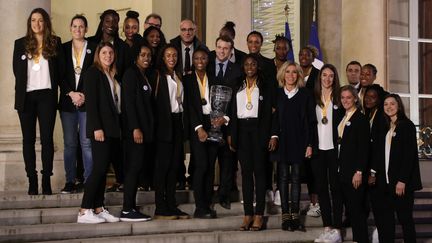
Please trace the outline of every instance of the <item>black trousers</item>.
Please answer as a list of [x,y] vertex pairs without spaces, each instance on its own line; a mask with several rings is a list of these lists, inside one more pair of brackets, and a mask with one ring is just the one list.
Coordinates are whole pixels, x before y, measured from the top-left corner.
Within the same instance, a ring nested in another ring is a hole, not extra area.
[[322,217],[323,225],[325,227],[341,228],[342,224],[342,212],[343,204],[341,188],[338,179],[337,153],[335,149],[329,150],[318,150],[317,156],[312,159],[311,164],[318,194]]
[[155,170],[154,174],[155,182],[155,195],[156,211],[159,212],[173,210],[176,206],[175,194],[176,190],[177,170],[181,163],[184,163],[183,154],[183,128],[181,114],[172,113],[173,140],[171,142],[157,141]]
[[[299,213],[300,195],[301,191],[300,176],[300,164],[293,164],[291,165],[286,163],[278,162],[278,187],[280,192],[282,213],[284,214],[293,213]],[[291,178],[291,189],[289,192],[289,181]]]
[[368,239],[367,218],[364,207],[365,188],[364,181],[359,188],[355,189],[354,188],[351,182],[340,182],[342,190],[343,198],[345,205],[346,209],[349,213],[351,221],[353,236],[354,241],[361,243],[368,243]]
[[234,172],[234,168],[233,164],[237,162],[237,154],[231,151],[227,143],[217,148],[217,157],[219,165],[220,173],[220,184],[218,190],[219,200],[223,201],[226,200],[230,200],[231,191],[233,184]]
[[101,142],[95,141],[94,138],[91,138],[92,153],[93,159],[93,166],[92,171],[90,175],[85,184],[84,193],[81,205],[81,208],[91,209],[92,208],[96,208],[104,206],[104,195],[106,183],[106,176],[109,165],[112,161],[121,159],[122,154],[117,153],[117,148],[122,145],[121,139],[117,138],[105,137],[105,141]]
[[[256,119],[239,119],[238,155],[242,171],[242,189],[244,204],[244,213],[249,216],[258,215],[264,215],[265,205],[266,179],[266,162],[268,162],[265,155],[267,155],[266,148],[260,145],[259,137],[258,120]],[[254,195],[255,194],[256,205],[255,212],[253,207]]]
[[144,169],[146,164],[150,163],[148,155],[148,151],[150,147],[148,143],[137,144],[133,141],[133,137],[125,139],[126,149],[125,172],[124,188],[123,197],[124,198],[123,205],[123,210],[128,211],[132,209],[136,209],[136,199],[137,189],[139,182],[139,177]]
[[301,175],[305,177],[302,179],[305,180],[307,186],[308,192],[309,195],[313,194],[317,194],[316,183],[316,181],[313,173],[312,164],[312,159],[308,158],[305,158],[303,162],[301,170],[303,170],[303,173],[301,171]]
[[372,206],[375,222],[378,230],[379,242],[394,242],[395,236],[395,212],[402,227],[404,239],[404,242],[416,243],[416,232],[413,218],[414,192],[407,192],[403,197],[396,196],[394,192],[390,192],[387,188],[383,189],[372,187],[370,191]]
[[53,96],[57,97],[57,93],[55,93],[50,89],[45,89],[43,90],[37,90],[26,93],[25,105],[23,111],[18,111],[19,118],[23,137],[23,155],[27,177],[32,178],[37,178],[35,144],[36,140],[36,121],[38,120],[40,132],[41,148],[42,169],[41,173],[45,176],[52,176],[54,151],[53,138],[53,133],[55,124],[56,110],[57,105],[56,100]]
[[[193,131],[190,137],[191,149],[193,152],[191,155],[194,161],[194,167],[193,184],[195,203],[197,209],[204,210],[208,210],[212,202],[213,191],[213,187],[215,171],[215,162],[219,145],[213,142],[200,142],[197,135],[197,132]],[[210,120],[209,116],[205,116],[204,119],[203,129],[208,131],[210,127]]]

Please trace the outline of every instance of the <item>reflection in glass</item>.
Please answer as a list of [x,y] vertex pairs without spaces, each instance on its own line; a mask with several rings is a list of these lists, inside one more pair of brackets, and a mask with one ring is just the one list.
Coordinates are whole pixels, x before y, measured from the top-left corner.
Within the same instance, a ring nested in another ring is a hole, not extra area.
[[432,43],[419,43],[419,78],[418,82],[419,92],[421,94],[432,94]]
[[399,41],[393,40],[389,40],[389,53],[388,51],[389,59],[389,88],[391,92],[404,93],[409,93],[409,42]]
[[409,0],[390,0],[388,1],[389,27],[389,32],[390,36],[407,37],[409,37]]
[[432,126],[432,99],[430,98],[422,98],[420,99],[419,100],[419,113],[420,117],[419,118],[420,126]]
[[431,16],[432,8],[432,1],[428,0],[419,0],[419,11],[418,15],[419,19],[419,38],[432,39],[432,14]]
[[405,114],[406,112],[407,117],[410,117],[410,98],[406,97],[401,97],[401,99],[403,103],[405,110]]

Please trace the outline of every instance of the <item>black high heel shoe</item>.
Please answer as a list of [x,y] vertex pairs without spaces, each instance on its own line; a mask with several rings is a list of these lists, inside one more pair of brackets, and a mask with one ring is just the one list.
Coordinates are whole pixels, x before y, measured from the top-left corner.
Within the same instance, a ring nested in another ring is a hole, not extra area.
[[290,226],[289,227],[291,231],[294,231],[299,229],[300,227],[300,223],[299,214],[295,213],[292,213],[291,216]]
[[52,195],[52,192],[50,180],[50,176],[45,176],[45,174],[42,178],[42,194],[45,195]]

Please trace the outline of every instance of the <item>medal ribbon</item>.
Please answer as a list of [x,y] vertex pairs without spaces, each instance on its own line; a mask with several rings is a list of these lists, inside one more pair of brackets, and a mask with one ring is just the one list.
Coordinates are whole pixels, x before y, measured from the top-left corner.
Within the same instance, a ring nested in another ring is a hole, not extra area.
[[356,107],[355,109],[351,111],[346,114],[341,122],[338,126],[338,134],[339,138],[342,138],[343,136],[344,131],[346,124],[350,119],[357,109]]
[[325,117],[327,117],[327,109],[329,104],[331,100],[331,94],[330,92],[329,99],[326,99],[324,95],[323,94],[322,98],[324,101],[324,107],[322,107],[322,115],[323,119]]
[[36,51],[36,54],[35,54],[33,59],[35,64],[38,64],[40,59],[40,57],[42,53],[42,45],[38,47]]
[[370,127],[372,127],[375,116],[377,112],[377,109],[375,109],[375,110],[372,115],[372,116],[369,121],[370,123]]
[[251,98],[254,87],[255,89],[256,84],[256,80],[257,79],[253,80],[253,83],[251,87],[250,88],[249,83],[246,79],[246,90],[247,100],[247,104],[251,104],[252,103],[251,100],[253,98]]
[[200,93],[201,99],[205,99],[206,90],[207,80],[207,75],[205,74],[203,79],[201,80],[199,76],[197,75],[199,74],[196,74],[197,78],[200,91]]
[[83,48],[84,46],[77,50],[74,45],[74,56],[76,60],[76,67],[79,68],[80,68],[80,63],[83,50]]

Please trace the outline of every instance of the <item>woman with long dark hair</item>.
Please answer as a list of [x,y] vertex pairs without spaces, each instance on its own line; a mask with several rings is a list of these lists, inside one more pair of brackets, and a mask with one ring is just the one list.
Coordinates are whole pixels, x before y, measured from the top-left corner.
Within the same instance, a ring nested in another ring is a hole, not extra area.
[[416,232],[413,217],[414,191],[421,190],[422,186],[419,168],[419,164],[415,126],[407,116],[400,96],[396,94],[390,94],[384,99],[385,129],[381,129],[378,137],[374,143],[373,156],[370,179],[372,207],[377,228],[380,242],[394,242],[395,236],[395,218],[395,212],[402,227],[404,242],[416,242]]
[[58,94],[58,85],[63,77],[64,71],[64,62],[63,51],[61,47],[61,39],[54,35],[50,17],[44,9],[40,8],[36,8],[30,14],[27,21],[27,31],[26,36],[16,40],[14,45],[13,60],[13,70],[15,78],[15,102],[14,107],[18,112],[23,138],[23,152],[26,174],[29,180],[29,184],[28,195],[38,195],[38,180],[36,168],[36,154],[35,150],[36,132],[36,120],[38,120],[40,132],[40,136],[42,148],[41,158],[42,162],[42,193],[47,196],[52,194],[50,179],[52,175],[54,150],[53,139],[53,133],[55,122]]
[[[166,42],[164,34],[161,30],[162,29],[152,26],[150,26],[144,31],[143,36],[143,40],[145,44],[151,48],[152,52],[152,56],[153,60],[157,60],[157,59],[161,54],[162,49],[163,49],[166,44]],[[156,64],[156,62],[154,62],[151,67],[151,68],[155,68]]]
[[78,223],[91,223],[118,222],[119,218],[112,216],[104,207],[104,194],[106,182],[106,176],[109,165],[113,160],[118,160],[122,155],[117,152],[117,148],[121,145],[120,135],[121,136],[120,120],[121,108],[121,88],[119,83],[115,77],[116,71],[114,46],[109,42],[100,42],[97,47],[93,66],[89,68],[84,77],[84,93],[86,98],[87,120],[87,136],[91,141],[93,161],[93,169],[85,185],[83,197],[77,220]]
[[[228,140],[231,150],[237,150],[242,170],[242,189],[244,204],[244,218],[240,230],[249,230],[257,231],[263,229],[265,203],[266,181],[266,175],[265,164],[268,160],[268,152],[275,150],[277,143],[277,121],[274,116],[275,104],[274,100],[275,89],[269,82],[265,82],[259,75],[258,58],[256,54],[247,54],[243,61],[243,70],[244,80],[234,93],[232,105],[232,119],[229,126],[231,139]],[[255,211],[253,206],[254,196],[256,201]]]
[[184,90],[180,74],[175,71],[178,63],[178,51],[173,45],[169,44],[163,48],[161,57],[159,60],[159,74],[157,75],[155,89],[154,93],[155,97],[155,119],[156,125],[155,129],[156,147],[156,160],[154,177],[155,179],[155,199],[156,207],[154,219],[186,219],[190,217],[189,215],[177,208],[175,196],[176,188],[176,180],[177,170],[181,163],[184,163],[183,148],[184,129],[183,124],[183,113],[186,106],[184,96]]
[[83,77],[88,68],[93,64],[94,54],[97,45],[84,39],[87,31],[87,19],[81,15],[75,15],[71,21],[70,28],[72,36],[72,40],[63,44],[63,48],[65,55],[65,75],[60,85],[61,90],[59,104],[60,115],[63,129],[64,147],[64,163],[66,178],[66,183],[61,193],[71,193],[77,190],[75,184],[77,166],[77,152],[78,142],[80,143],[84,170],[84,184],[91,173],[92,165],[91,142],[86,136],[86,115]]
[[320,71],[314,89],[314,95],[316,104],[315,111],[317,119],[317,135],[318,139],[316,156],[312,159],[311,164],[318,194],[321,210],[324,232],[314,242],[341,242],[341,237],[340,230],[342,226],[342,197],[338,181],[337,150],[336,133],[332,132],[336,129],[336,122],[340,113],[339,105],[339,91],[340,87],[338,73],[335,67],[331,64],[325,64]]
[[136,207],[136,196],[140,173],[146,166],[144,165],[154,162],[149,160],[149,155],[150,144],[153,140],[154,124],[152,90],[152,86],[146,71],[151,65],[151,49],[143,44],[138,47],[140,49],[135,54],[135,65],[129,68],[123,77],[122,88],[122,110],[124,130],[123,135],[125,138],[126,150],[124,194],[123,208],[120,218],[121,221],[146,221],[151,219],[151,217],[143,214],[138,211]]

